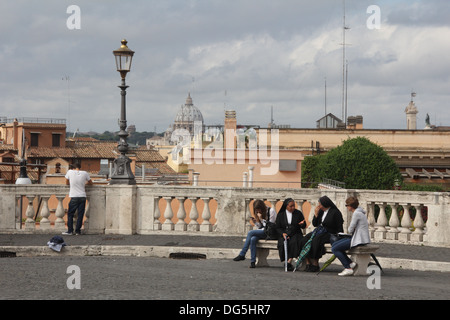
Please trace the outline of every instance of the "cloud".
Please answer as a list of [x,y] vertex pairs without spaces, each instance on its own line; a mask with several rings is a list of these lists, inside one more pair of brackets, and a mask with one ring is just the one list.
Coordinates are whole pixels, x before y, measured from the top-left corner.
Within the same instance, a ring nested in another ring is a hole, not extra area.
[[[76,1],[81,10],[81,30],[70,30],[66,28],[67,8],[71,3],[64,1],[27,2],[7,0],[0,4],[0,29],[9,31],[3,33],[0,45],[0,64],[3,68],[0,78],[1,92],[0,115],[10,117],[32,116],[47,117],[70,117],[70,130],[118,131],[117,119],[120,113],[120,78],[115,69],[112,51],[120,46],[120,40],[125,37],[135,54],[132,70],[127,77],[127,124],[135,124],[138,131],[166,130],[190,91],[195,105],[202,111],[206,124],[222,124],[224,109],[235,108],[239,123],[265,126],[270,120],[270,109],[273,105],[276,124],[289,124],[293,127],[313,127],[324,112],[324,83],[327,78],[327,110],[340,117],[342,96],[342,5],[340,1],[326,0],[317,2],[293,0],[272,1],[264,0],[223,1],[219,0],[173,0],[163,1],[135,0],[132,5],[122,1]],[[381,11],[381,30],[369,30],[366,26],[367,8],[373,1],[347,0],[347,24],[350,28],[346,33],[348,68],[348,115],[362,114],[365,128],[405,128],[404,108],[408,103],[411,90],[417,91],[416,103],[419,109],[419,127],[427,112],[443,125],[450,125],[450,115],[446,113],[449,82],[448,42],[450,5],[442,1],[377,1]],[[70,77],[69,83],[63,80],[65,75]]]

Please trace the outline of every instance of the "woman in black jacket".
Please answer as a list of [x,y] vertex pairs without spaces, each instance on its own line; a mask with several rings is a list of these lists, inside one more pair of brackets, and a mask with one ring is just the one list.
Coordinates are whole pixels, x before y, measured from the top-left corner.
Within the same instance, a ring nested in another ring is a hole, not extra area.
[[302,229],[306,228],[306,223],[303,214],[300,210],[295,209],[295,201],[289,197],[284,202],[277,215],[276,222],[276,227],[279,235],[278,242],[278,249],[281,263],[285,261],[284,242],[286,238],[288,242],[288,255],[287,253],[288,261],[288,270],[292,272],[293,268],[291,263],[293,258],[298,256],[300,252],[300,242],[303,236]]
[[[343,219],[342,214],[336,206],[327,196],[319,198],[318,204],[315,210],[312,222],[314,227],[319,228],[311,242],[311,247],[309,252],[306,257],[306,271],[313,272],[319,271],[319,266],[318,262],[325,252],[324,245],[326,243],[330,243],[330,239],[331,235],[335,235],[340,232],[343,232]],[[300,251],[312,235],[312,231],[303,238],[300,244]]]

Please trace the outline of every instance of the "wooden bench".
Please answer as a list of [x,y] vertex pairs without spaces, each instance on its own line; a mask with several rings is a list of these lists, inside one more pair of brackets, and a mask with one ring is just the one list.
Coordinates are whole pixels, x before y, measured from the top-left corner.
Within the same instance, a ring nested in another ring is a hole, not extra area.
[[[347,250],[347,254],[351,254],[351,260],[356,263],[358,266],[355,271],[354,275],[367,275],[367,269],[371,256],[380,246],[372,244],[368,244],[366,245],[357,247]],[[258,267],[262,267],[269,266],[267,259],[271,250],[278,250],[277,246],[278,240],[260,240],[257,242],[256,265]],[[332,254],[331,248],[331,244],[325,244],[326,253]]]

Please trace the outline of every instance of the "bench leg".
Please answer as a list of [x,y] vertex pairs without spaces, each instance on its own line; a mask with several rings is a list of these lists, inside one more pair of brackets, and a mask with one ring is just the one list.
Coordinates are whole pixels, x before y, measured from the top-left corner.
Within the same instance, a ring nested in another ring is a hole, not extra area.
[[360,275],[365,276],[367,275],[367,269],[370,259],[370,254],[352,254],[351,256],[351,260],[356,263],[358,264],[357,269],[354,274],[356,276]]
[[269,266],[268,261],[267,263],[267,258],[269,254],[269,249],[262,248],[258,248],[257,250],[256,257],[256,266],[259,267],[265,267]]

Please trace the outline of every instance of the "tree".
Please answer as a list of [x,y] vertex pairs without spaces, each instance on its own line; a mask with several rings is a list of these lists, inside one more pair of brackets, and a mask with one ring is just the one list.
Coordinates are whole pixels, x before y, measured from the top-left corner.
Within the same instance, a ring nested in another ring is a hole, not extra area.
[[324,155],[311,157],[318,158],[302,162],[302,173],[305,172],[304,178],[313,179],[318,182],[326,178],[346,183],[346,188],[365,189],[375,189],[380,190],[393,189],[397,183],[401,183],[402,179],[401,173],[393,160],[382,148],[364,137],[357,137],[357,138],[345,140],[342,145],[331,150]]

